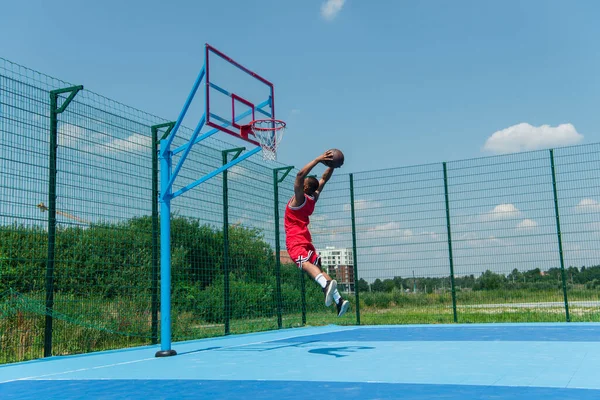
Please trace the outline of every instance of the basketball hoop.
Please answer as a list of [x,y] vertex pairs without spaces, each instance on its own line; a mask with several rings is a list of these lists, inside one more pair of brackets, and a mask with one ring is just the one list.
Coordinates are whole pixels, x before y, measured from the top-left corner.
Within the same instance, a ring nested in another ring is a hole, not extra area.
[[277,149],[286,128],[286,123],[280,120],[272,119],[262,119],[258,120],[255,120],[246,125],[242,126],[242,137],[247,137],[250,132],[255,136],[261,147],[264,160],[272,161],[276,160],[276,155]]

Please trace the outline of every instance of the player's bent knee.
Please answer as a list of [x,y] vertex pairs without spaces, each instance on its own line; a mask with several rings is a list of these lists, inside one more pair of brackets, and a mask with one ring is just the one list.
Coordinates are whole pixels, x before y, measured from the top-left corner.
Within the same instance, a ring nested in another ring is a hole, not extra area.
[[306,261],[302,263],[301,264],[300,269],[301,269],[306,272],[313,270],[313,272],[316,267],[313,263]]

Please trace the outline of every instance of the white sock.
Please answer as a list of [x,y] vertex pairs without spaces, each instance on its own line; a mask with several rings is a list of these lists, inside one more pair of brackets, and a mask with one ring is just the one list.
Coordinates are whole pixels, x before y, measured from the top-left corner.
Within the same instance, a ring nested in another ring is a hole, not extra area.
[[333,292],[333,296],[334,302],[337,304],[338,303],[340,298],[341,298],[341,296],[338,291],[337,289]]
[[323,288],[325,288],[327,281],[323,274],[320,274],[315,277],[315,281]]

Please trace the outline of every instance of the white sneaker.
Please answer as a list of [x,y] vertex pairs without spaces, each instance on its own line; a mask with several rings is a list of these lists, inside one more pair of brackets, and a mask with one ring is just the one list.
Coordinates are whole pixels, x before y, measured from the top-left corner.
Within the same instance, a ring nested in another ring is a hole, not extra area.
[[336,304],[338,312],[338,317],[340,317],[346,313],[349,308],[350,302],[347,300],[340,299],[340,302]]
[[333,294],[337,288],[337,281],[335,280],[332,280],[328,281],[325,287],[323,290],[325,294],[325,304],[327,307],[331,306],[331,305],[333,301]]

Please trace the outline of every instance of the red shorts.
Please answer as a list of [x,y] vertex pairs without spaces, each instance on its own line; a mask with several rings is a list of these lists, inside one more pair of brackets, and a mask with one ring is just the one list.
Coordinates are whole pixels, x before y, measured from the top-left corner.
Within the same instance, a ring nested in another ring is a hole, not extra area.
[[287,247],[287,251],[293,261],[297,264],[299,268],[302,268],[302,264],[305,262],[309,262],[320,267],[321,262],[320,257],[313,245],[309,243],[303,244],[294,244]]

